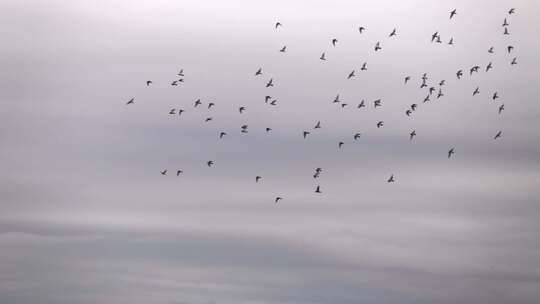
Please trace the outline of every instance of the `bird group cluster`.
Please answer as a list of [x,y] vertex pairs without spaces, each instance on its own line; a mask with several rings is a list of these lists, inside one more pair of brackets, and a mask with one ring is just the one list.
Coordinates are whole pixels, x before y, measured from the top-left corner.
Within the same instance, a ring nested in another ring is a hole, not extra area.
[[[403,112],[408,118],[416,111],[420,104],[428,102],[434,99],[438,99],[444,96],[443,88],[445,84],[445,79],[437,81],[430,85],[428,74],[424,72],[419,79],[419,89],[427,91],[425,97],[418,103],[413,103]],[[512,7],[508,12],[501,25],[503,29],[502,35],[510,35],[508,17],[516,12]],[[177,75],[178,77],[169,84],[172,86],[178,86],[184,82],[184,71],[182,68]],[[265,95],[264,100],[265,103],[272,106],[277,106],[278,100],[270,95]],[[342,101],[338,93],[330,103],[339,105],[341,108],[345,108],[348,104]],[[431,43],[443,43],[441,35],[437,30],[431,36]],[[178,108],[173,108],[169,110],[169,115],[177,115],[181,116],[186,110]],[[474,73],[479,73],[481,66],[475,65],[468,69],[468,75],[472,77]],[[318,179],[324,170],[321,167],[314,169],[313,179]],[[375,109],[382,106],[383,104],[381,99],[375,99],[372,103]],[[378,52],[383,49],[381,41],[377,41],[374,46],[374,51]],[[274,79],[270,78],[265,82],[265,87],[269,88],[274,86]],[[367,107],[366,101],[362,99],[355,108],[359,109]],[[409,75],[404,77],[403,85],[409,85],[413,78]],[[483,69],[486,73],[494,68],[493,63],[489,62]],[[489,96],[493,101],[497,101],[500,97],[498,92],[494,92]],[[255,77],[263,77],[263,69],[259,67],[254,74]],[[455,74],[458,80],[462,79],[464,70],[460,68]],[[458,14],[455,8],[449,14],[449,19],[454,20]],[[388,38],[393,38],[398,36],[396,27],[389,33]],[[455,147],[450,147],[446,155],[450,159],[455,152]],[[417,134],[415,130],[411,130],[407,137],[412,141]],[[248,125],[240,125],[240,133],[248,133]],[[193,107],[197,108],[203,104],[200,98],[193,102]],[[506,52],[510,55],[514,51],[514,46],[506,45]],[[356,70],[352,70],[345,78],[350,79],[356,76]],[[332,47],[336,47],[339,42],[335,37],[330,40]],[[304,130],[301,135],[305,140],[311,133],[311,131]],[[475,96],[480,94],[480,88],[476,86],[471,95]],[[361,138],[362,133],[356,133],[351,137],[356,141]],[[396,181],[393,173],[386,181],[391,184]],[[510,65],[513,66],[517,64],[517,58],[511,56]],[[317,121],[312,130],[316,130],[321,128],[321,121]],[[228,134],[221,130],[218,135],[218,139],[222,139]],[[280,53],[286,53],[288,47],[284,44],[279,50]],[[502,131],[498,130],[493,137],[495,140],[501,137]],[[504,109],[504,104],[502,103],[498,106],[498,114],[500,115]],[[365,33],[367,27],[361,26],[358,29],[359,34]],[[322,61],[327,61],[326,52],[323,52],[319,58]],[[241,115],[246,110],[246,106],[241,106],[237,109]],[[367,71],[367,62],[364,62],[359,71]],[[381,129],[384,125],[384,121],[378,121],[375,126]],[[454,38],[449,36],[447,45],[454,45]],[[282,23],[276,22],[274,28],[277,30],[283,27]],[[215,105],[214,102],[209,102],[206,106],[209,111]],[[322,193],[320,185],[316,185],[314,193]],[[492,46],[486,51],[490,54],[495,53],[495,48]],[[206,162],[207,167],[212,167],[214,163],[213,159]],[[276,196],[273,201],[277,203],[284,198],[280,196]],[[255,183],[259,183],[263,178],[260,176],[255,176]],[[341,141],[337,143],[337,148],[341,149],[345,142]],[[135,103],[135,98],[131,98],[126,105],[131,105]],[[166,168],[160,171],[161,175],[167,175],[168,171]],[[179,176],[184,172],[177,168],[175,176]],[[150,80],[146,80],[146,86],[150,86],[154,83]],[[266,133],[270,133],[273,129],[267,126],[265,129]],[[212,121],[213,117],[208,117],[203,121],[208,122]]]

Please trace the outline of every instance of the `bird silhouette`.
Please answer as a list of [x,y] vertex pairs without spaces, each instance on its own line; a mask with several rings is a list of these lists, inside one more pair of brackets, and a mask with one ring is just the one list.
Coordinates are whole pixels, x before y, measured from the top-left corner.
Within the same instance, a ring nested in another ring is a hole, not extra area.
[[339,98],[339,93],[337,96],[336,94],[335,100],[334,98],[333,103],[337,103],[341,102]]
[[397,35],[396,30],[396,29],[395,27],[389,35],[389,37],[392,37]]
[[215,104],[212,102],[211,101],[208,105],[208,109],[212,109],[210,108],[213,107]]
[[248,125],[242,125],[241,128],[241,133],[248,133]]
[[149,81],[146,81],[146,85],[148,86],[153,83],[151,80],[147,80]]
[[364,62],[361,68],[362,72],[363,71],[367,70],[367,62]]
[[194,104],[194,107],[196,107],[200,105],[201,103],[200,99],[197,99]]
[[335,46],[338,41],[335,37],[334,40],[333,38],[331,42],[334,47],[335,47]]
[[268,127],[264,130],[268,133],[269,133],[272,129]]
[[210,167],[214,165],[214,161],[210,160],[208,161],[207,162],[207,166]]
[[377,124],[377,128],[379,128],[383,126],[384,122],[383,121],[379,121]]
[[516,65],[517,63],[517,59],[518,58],[514,57],[511,62],[511,65]]
[[393,173],[387,181],[387,183],[390,183],[395,182]]
[[490,47],[488,50],[488,53],[494,53],[494,47]]
[[376,108],[382,106],[382,102],[381,99],[376,99],[378,100],[374,100],[374,108]]
[[413,113],[412,112],[409,108],[408,111],[407,109],[405,113],[408,117],[409,116]]
[[341,148],[344,144],[344,142],[339,142],[338,144],[338,148],[341,149]]
[[508,32],[508,27],[504,27],[504,31],[503,34],[506,35],[510,35],[509,30]]
[[457,14],[457,10],[455,9],[453,9],[450,13],[450,19],[451,19]]
[[320,189],[320,186],[317,186],[315,192],[316,193],[322,193]]
[[271,101],[270,104],[270,105],[275,106],[277,102],[277,100],[275,99]]
[[492,100],[495,100],[499,98],[498,94],[496,91],[492,96]]
[[176,175],[177,176],[178,176],[182,173],[184,172],[181,170],[177,170]]
[[355,139],[353,140],[357,140],[360,139],[361,135],[361,133],[356,133],[353,138]]
[[499,133],[498,131],[494,137],[494,139],[497,139],[501,137],[502,133],[502,131],[499,131]]
[[363,100],[358,104],[357,108],[360,108],[365,107],[365,101]]
[[275,200],[275,204],[279,203],[277,202],[283,199],[281,198],[283,197],[276,197]]
[[507,50],[510,55],[511,51],[515,48],[511,45],[509,45],[508,47],[507,45]]
[[342,109],[346,107],[345,106],[349,105],[346,103],[342,103],[341,105]]
[[167,173],[167,169],[164,170],[159,172],[163,175],[166,175]]
[[453,45],[454,44],[453,39],[453,37],[451,37],[448,43],[448,45]]
[[256,176],[255,179],[256,183],[260,181],[259,180],[263,177],[259,176]]
[[225,132],[220,132],[219,137],[220,139],[224,137],[224,136],[228,134]]
[[243,112],[244,110],[245,112],[245,108],[246,107],[242,106],[240,107],[239,108],[239,113],[242,114]]
[[314,129],[322,128],[321,127],[321,123],[319,120],[314,127]]
[[273,87],[274,86],[272,77],[268,82],[267,81],[266,87]]
[[414,130],[409,134],[410,136],[410,140],[412,140],[415,135],[416,137],[416,131]]
[[417,104],[411,104],[411,106],[410,106],[412,111],[415,111],[417,107]]
[[459,80],[463,74],[463,71],[462,70],[458,70],[458,73],[457,71],[456,75]]
[[184,71],[182,68],[178,73],[177,75],[183,77],[184,77]]
[[325,55],[324,51],[320,57],[320,60],[326,60]]
[[283,53],[286,52],[286,46],[284,46],[278,51]]
[[276,22],[275,27],[276,30],[279,26],[283,26],[282,25],[280,22]]
[[504,18],[504,22],[503,22],[502,26],[505,27],[509,25],[507,21],[507,18]]
[[213,120],[213,118],[211,117],[209,117],[205,119],[205,122],[209,122]]
[[177,113],[175,112],[176,110],[177,109],[172,108],[169,112],[169,114],[173,115]]
[[350,72],[347,78],[348,79],[349,79],[355,76],[355,71],[354,70]]
[[439,36],[438,32],[434,32],[436,33],[432,34],[431,38],[431,42],[434,42]]
[[473,97],[474,96],[480,93],[479,88],[478,86],[474,91],[473,93]]
[[364,30],[365,32],[365,27],[361,26],[359,27],[359,31],[360,35]]
[[266,97],[265,95],[265,103],[269,103],[268,102],[272,97],[267,95]]
[[515,8],[511,8],[508,12],[509,16],[510,15],[515,13]]
[[129,100],[126,104],[127,105],[134,104],[134,98],[133,98]]
[[407,82],[412,78],[410,76],[406,76],[404,79],[404,83],[407,84]]
[[486,70],[484,71],[488,72],[491,68],[492,70],[492,64],[490,61],[486,67]]
[[255,76],[262,75],[262,68],[260,68],[256,71]]
[[380,42],[377,42],[374,48],[375,51],[378,51],[382,49],[381,45],[380,47]]
[[305,139],[307,136],[308,135],[311,133],[308,131],[303,131],[303,138]]
[[501,104],[498,109],[498,113],[501,114],[501,113],[504,109],[504,104]]
[[185,110],[181,109],[178,110],[178,115],[180,116],[184,111],[185,113]]
[[450,158],[455,152],[454,153],[454,148],[451,148],[448,152],[448,158]]

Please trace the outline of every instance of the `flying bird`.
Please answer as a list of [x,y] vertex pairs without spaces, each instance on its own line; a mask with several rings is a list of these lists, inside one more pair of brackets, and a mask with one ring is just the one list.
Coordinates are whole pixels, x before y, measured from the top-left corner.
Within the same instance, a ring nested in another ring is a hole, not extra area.
[[200,105],[201,103],[200,99],[197,99],[194,104],[194,107],[196,107]]
[[332,42],[331,40],[333,46],[335,47],[335,46],[338,41],[335,37],[333,40],[332,38]]
[[215,104],[211,102],[208,104],[208,109],[211,109],[211,106],[212,108]]
[[213,165],[214,165],[214,161],[210,160],[208,161],[207,162],[207,166],[210,167]]
[[344,144],[344,142],[339,142],[338,144],[338,148],[341,149],[341,148]]
[[333,103],[337,103],[341,102],[339,99],[339,95],[340,94],[336,95],[335,100],[334,98]]
[[326,60],[325,55],[324,51],[320,57],[320,60]]
[[272,78],[267,82],[266,87],[273,87],[274,86],[273,83],[273,79]]
[[505,18],[504,17],[504,21],[502,25],[504,27],[508,26],[510,24],[507,23],[507,19]]
[[463,71],[462,70],[458,70],[458,73],[457,71],[456,75],[459,80],[463,74]]
[[510,55],[511,51],[515,48],[511,45],[509,45],[508,47],[507,45],[507,50]]
[[134,104],[134,98],[130,99],[126,104],[126,105],[133,104]]
[[356,133],[354,136],[354,140],[356,140],[360,139],[361,135],[361,133]]
[[146,85],[148,86],[153,83],[151,80],[147,80],[149,81],[146,81]]
[[396,29],[395,27],[389,35],[389,37],[396,36],[397,35],[396,30]]
[[267,95],[266,97],[265,95],[265,103],[269,103],[268,102],[272,97]]
[[263,177],[259,176],[256,176],[255,179],[256,183],[260,181],[259,180]]
[[499,97],[496,91],[492,96],[492,100],[495,100],[499,98]]
[[431,38],[431,42],[434,42],[439,36],[438,32],[434,32],[436,33],[432,34]]
[[286,52],[286,46],[284,46],[278,51],[283,53]]
[[390,183],[395,182],[393,173],[387,181],[387,183]]
[[227,135],[227,133],[225,132],[220,132],[219,137],[220,139],[224,137],[223,136]]
[[278,202],[278,201],[282,200],[282,197],[276,197],[275,200],[276,205]]
[[178,176],[182,173],[184,172],[181,170],[177,170],[176,176]]
[[453,45],[454,44],[453,41],[453,37],[451,37],[448,43],[448,45]]
[[404,79],[404,83],[407,84],[407,82],[412,78],[410,76],[406,76]]
[[510,35],[510,34],[507,27],[504,27],[504,31],[503,34],[506,35]]
[[409,108],[408,111],[407,109],[405,113],[408,117],[409,116],[413,113],[412,112]]
[[260,68],[256,71],[255,76],[262,75],[262,68]]
[[494,137],[494,139],[497,139],[501,137],[502,133],[502,131],[499,131]]
[[182,68],[177,75],[183,77],[184,77],[184,71]]
[[484,71],[488,72],[491,68],[492,70],[492,64],[490,61],[486,67],[486,70]]
[[241,132],[244,133],[248,133],[248,132],[247,128],[248,130],[248,125],[242,125],[241,128]]
[[518,58],[514,57],[511,62],[511,65],[516,65],[517,63],[517,59]]
[[504,104],[501,104],[501,106],[499,106],[498,113],[501,114],[501,113],[504,109]]
[[480,93],[479,91],[479,87],[478,87],[474,90],[473,95],[474,96]]
[[412,140],[415,135],[416,137],[416,133],[414,129],[409,135],[410,135],[410,140]]
[[451,19],[457,14],[457,10],[455,9],[453,9],[450,13],[450,19]]
[[379,121],[377,124],[377,128],[378,128],[382,127],[384,123],[382,122],[384,121]]
[[282,25],[280,22],[276,22],[275,26],[276,30],[279,26],[283,26]]
[[417,104],[411,104],[411,106],[410,106],[412,111],[415,111],[417,107]]
[[321,123],[319,120],[314,127],[314,129],[322,128],[321,127]]
[[490,47],[488,50],[488,53],[494,53],[494,47]]
[[454,153],[454,148],[451,148],[448,152],[448,158],[450,158]]
[[213,118],[211,117],[209,117],[205,119],[205,122],[209,122],[213,120]]
[[167,169],[164,170],[159,172],[163,175],[166,175],[167,173]]
[[245,108],[246,107],[242,106],[240,107],[239,108],[239,113],[242,114],[243,112],[244,110],[245,112]]
[[272,129],[268,127],[265,129],[268,134]]
[[311,133],[308,131],[303,131],[303,138],[305,139],[307,136],[308,135]]
[[374,48],[375,51],[381,50],[383,48],[380,46],[380,42],[377,42]]
[[361,26],[359,27],[359,31],[360,35],[364,30],[365,32],[365,27]]
[[173,115],[177,113],[174,111],[176,111],[175,107],[174,109],[173,107],[169,112],[169,114]]
[[363,100],[358,104],[357,108],[360,108],[365,107],[365,101]]
[[510,13],[510,15],[515,13],[515,8],[511,8],[508,12],[509,15]]
[[374,100],[374,108],[376,108],[382,106],[381,101],[381,99],[376,99],[378,100]]
[[322,193],[320,190],[320,186],[317,186],[315,192],[316,193]]
[[350,72],[347,78],[348,79],[349,79],[355,76],[355,71],[354,70]]
[[367,70],[367,62],[364,62],[361,68],[362,72],[363,71]]
[[349,104],[346,103],[342,103],[341,105],[342,109]]

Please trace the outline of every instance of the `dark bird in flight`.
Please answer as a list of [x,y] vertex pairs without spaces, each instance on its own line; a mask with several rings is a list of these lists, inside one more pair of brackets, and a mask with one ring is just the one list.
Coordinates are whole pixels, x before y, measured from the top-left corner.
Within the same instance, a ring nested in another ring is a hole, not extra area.
[[269,95],[265,96],[265,103],[269,103],[268,102],[271,98],[271,96],[267,96]]
[[272,129],[268,127],[265,129],[268,134]]
[[223,136],[227,135],[227,133],[225,132],[220,132],[219,137],[220,139],[224,137]]
[[507,27],[504,27],[504,33],[502,34],[506,35],[510,35],[510,34]]
[[335,47],[335,46],[338,41],[335,37],[333,40],[332,38],[332,42],[331,40],[333,46]]
[[434,42],[436,38],[437,39],[439,36],[438,31],[436,32],[433,34],[432,34],[431,38],[431,42]]
[[404,79],[404,83],[407,84],[407,82],[412,78],[410,76],[406,76]]
[[457,14],[457,10],[455,9],[453,9],[450,13],[450,19],[451,19]]
[[177,109],[172,108],[169,112],[169,114],[173,115],[177,113],[175,112],[176,110]]
[[260,176],[256,176],[255,179],[256,183],[263,177]]
[[363,100],[358,104],[357,108],[360,108],[365,107],[365,101]]
[[430,101],[430,95],[429,94],[424,98],[423,103],[427,103],[425,102]]
[[283,46],[279,51],[283,53],[286,52],[286,46]]
[[164,170],[159,172],[163,175],[166,175],[167,173],[167,169]]
[[515,13],[515,8],[511,8],[508,12],[509,15],[510,13],[510,15],[514,13]]
[[239,108],[239,113],[242,114],[243,112],[244,110],[245,112],[245,108],[246,107],[242,106],[240,107]]
[[183,112],[185,112],[183,109],[179,109],[178,112],[179,117]]
[[311,133],[308,131],[303,131],[303,134],[304,140],[307,136],[308,135]]
[[177,75],[183,77],[184,77],[184,71],[182,68]]
[[171,82],[171,86],[178,86],[178,81],[174,80],[176,81]]
[[380,42],[377,42],[374,48],[375,51],[381,50],[383,48],[380,46]]
[[505,18],[504,17],[504,21],[502,25],[504,27],[508,26],[510,24],[507,23],[507,19]]
[[266,87],[273,87],[274,86],[273,83],[273,79],[272,78],[267,82]]
[[480,93],[479,91],[479,87],[478,87],[474,90],[473,95],[474,96]]
[[389,37],[396,36],[397,35],[396,30],[396,29],[395,27],[389,35]]
[[457,71],[456,75],[459,80],[463,74],[463,71],[462,70],[458,70],[458,73]]
[[276,197],[275,200],[276,205],[278,202],[278,201],[282,200],[282,197]]
[[153,83],[151,80],[147,80],[149,81],[146,81],[146,85],[148,86]]
[[244,133],[248,133],[248,132],[247,128],[248,130],[248,125],[242,125],[241,128],[241,132]]
[[201,103],[200,99],[197,99],[194,104],[194,107],[196,107],[200,105]]
[[362,26],[360,27],[359,28],[359,33],[361,34],[365,29],[366,28]]
[[412,111],[415,111],[417,106],[417,104],[411,104],[411,106],[410,106]]
[[363,71],[367,70],[367,62],[364,62],[361,68],[362,72]]
[[490,47],[488,50],[488,53],[494,53],[494,47]]
[[344,144],[344,142],[339,142],[338,144],[338,148],[341,149],[341,148]]
[[277,99],[275,99],[271,101],[270,104],[270,105],[275,106],[277,102]]
[[515,48],[513,46],[509,45],[508,47],[507,45],[507,50],[510,55],[511,51]]
[[428,73],[423,73],[423,74],[421,78],[424,82],[428,79],[427,74]]
[[339,99],[339,95],[340,94],[336,95],[335,100],[334,98],[333,103],[337,103],[341,102]]
[[348,79],[349,79],[355,76],[355,71],[354,70],[350,72],[347,78]]
[[353,140],[357,140],[361,137],[361,133],[356,133],[353,138],[355,139]]
[[416,137],[416,133],[414,129],[409,135],[410,135],[410,140],[412,140],[415,135]]
[[377,124],[377,128],[378,128],[382,127],[384,123],[382,122],[384,121],[379,121]]
[[394,177],[393,173],[387,181],[389,183],[395,182]]
[[210,160],[208,161],[207,162],[207,166],[210,167],[214,164],[214,161]]
[[453,41],[453,37],[451,37],[448,43],[448,45],[453,45],[454,44]]
[[436,42],[437,43],[442,43],[441,38],[442,37],[438,36]]
[[504,109],[504,104],[501,104],[501,106],[499,106],[498,113],[501,114],[501,113]]
[[349,104],[346,103],[342,103],[341,105],[342,109]]
[[320,60],[326,60],[325,55],[324,51],[320,57]]
[[182,173],[184,172],[181,170],[177,170],[176,176],[178,176]]
[[470,70],[470,75],[474,74],[472,73],[474,72],[478,72],[479,68],[479,66],[473,66]]
[[211,117],[209,117],[205,119],[205,122],[209,122],[213,120],[213,118]]
[[492,70],[492,64],[490,61],[486,67],[486,72],[488,72],[491,68]]
[[214,103],[210,102],[208,105],[208,109],[209,109],[215,105]]
[[275,26],[276,30],[279,26],[283,26],[282,25],[280,22],[276,22]]
[[133,104],[134,104],[134,98],[130,99],[126,104],[126,105]]
[[322,193],[320,190],[320,186],[317,186],[315,192],[316,193]]
[[443,93],[442,91],[443,90],[439,88],[438,95],[437,93],[437,98],[439,98],[445,95]]
[[499,97],[496,91],[492,96],[492,100],[495,100],[499,98]]
[[255,76],[262,75],[262,68],[260,68],[256,71]]
[[374,108],[376,108],[382,106],[381,101],[381,99],[376,99],[378,100],[374,100]]
[[516,65],[517,63],[517,57],[514,57],[511,62],[511,65]]
[[406,110],[405,114],[408,116],[410,116],[412,112],[409,108],[408,110]]
[[430,95],[433,94],[434,90],[435,92],[435,87],[430,87],[429,89],[429,93]]
[[321,127],[321,123],[319,120],[314,127],[314,129],[322,128]]
[[445,80],[441,80],[439,83],[439,86],[441,86],[445,85]]
[[497,139],[501,137],[502,133],[502,131],[499,131],[494,137],[494,139]]
[[454,148],[451,148],[448,152],[448,158],[450,158],[454,153]]

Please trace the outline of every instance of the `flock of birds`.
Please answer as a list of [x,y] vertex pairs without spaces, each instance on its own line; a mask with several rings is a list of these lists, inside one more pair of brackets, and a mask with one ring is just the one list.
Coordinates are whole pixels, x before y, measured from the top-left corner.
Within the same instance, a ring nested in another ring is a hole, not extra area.
[[[443,88],[445,84],[445,79],[439,81],[434,85],[428,84],[428,76],[426,72],[422,74],[419,88],[427,91],[422,103],[426,103],[433,98],[438,99],[444,96]],[[510,35],[508,19],[510,15],[515,14],[515,8],[511,8],[508,12],[502,24],[502,35]],[[182,68],[177,75],[178,77],[169,84],[172,86],[178,86],[184,82],[184,71]],[[431,36],[431,43],[443,43],[441,36],[437,30]],[[267,94],[264,98],[264,102],[272,106],[276,106],[278,100]],[[412,115],[416,110],[419,105],[413,102],[405,111],[406,116]],[[339,93],[331,103],[338,104],[343,108],[349,105],[341,100]],[[178,108],[172,108],[169,112],[170,115],[177,115],[181,116],[186,110]],[[479,73],[481,66],[475,65],[468,70],[469,77],[475,73]],[[314,170],[313,178],[318,179],[324,170],[321,167]],[[378,52],[383,49],[380,40],[374,44],[374,51]],[[373,101],[373,107],[377,108],[382,106],[382,99],[377,99]],[[265,84],[265,88],[274,87],[274,79],[270,78]],[[450,159],[455,152],[455,148],[451,146],[447,153],[447,158]],[[258,68],[253,75],[260,78],[263,74],[263,68]],[[449,19],[453,20],[458,14],[455,8],[449,14]],[[494,68],[491,61],[482,69],[487,72]],[[197,108],[203,105],[201,99],[197,99],[194,103],[192,107]],[[248,125],[244,125],[240,126],[240,133],[248,133]],[[464,70],[460,69],[455,74],[458,80],[463,77]],[[387,37],[391,38],[397,36],[397,28],[394,28]],[[385,182],[393,184],[396,180],[393,173]],[[404,84],[408,85],[413,77],[408,75],[404,77]],[[356,71],[352,70],[345,78],[350,79],[356,76]],[[500,97],[496,91],[491,96],[492,101],[497,101]],[[304,139],[311,135],[311,131],[306,130],[301,133]],[[409,140],[413,140],[416,135],[416,130],[412,130],[409,134]],[[508,45],[505,50],[510,55],[514,49],[514,46]],[[480,94],[480,88],[476,87],[472,93],[472,97]],[[338,39],[334,38],[330,41],[333,48],[339,43]],[[362,133],[355,133],[352,138],[356,141],[360,139]],[[367,107],[365,100],[362,99],[357,108]],[[220,131],[217,138],[221,139],[227,135],[225,131]],[[497,131],[493,138],[495,140],[502,136],[502,131]],[[513,57],[510,61],[510,65],[513,66],[517,64],[517,58]],[[498,106],[498,114],[501,114],[504,109],[504,103]],[[445,44],[453,45],[455,40],[451,36]],[[210,101],[206,106],[209,111],[216,104]],[[280,22],[276,22],[274,27],[276,31],[283,26]],[[361,34],[366,31],[366,27],[360,26],[357,31]],[[364,62],[359,70],[363,71],[367,70],[367,62]],[[320,185],[316,185],[314,193],[322,193]],[[384,121],[378,121],[375,127],[380,128],[384,126]],[[284,198],[281,196],[275,196],[274,201],[276,204]],[[287,49],[286,44],[278,50],[282,53],[286,53]],[[246,109],[246,106],[242,106],[237,109],[241,115]],[[321,128],[321,121],[318,121],[313,128],[315,130]],[[256,184],[262,181],[262,177],[257,175],[254,180]],[[326,53],[324,51],[319,58],[322,61],[326,61]],[[214,164],[214,160],[209,160],[205,164],[211,168]],[[492,45],[487,51],[490,55],[496,51]],[[135,98],[131,98],[126,104],[131,105],[135,103]],[[341,141],[339,141],[337,146],[340,150],[345,143]],[[151,80],[146,80],[146,86],[151,86],[154,82]],[[165,169],[159,172],[164,176],[167,174],[169,170]],[[184,172],[179,169],[176,172],[176,176],[180,176]],[[212,121],[213,117],[206,117],[205,122]],[[270,133],[273,129],[267,126],[266,133]]]

